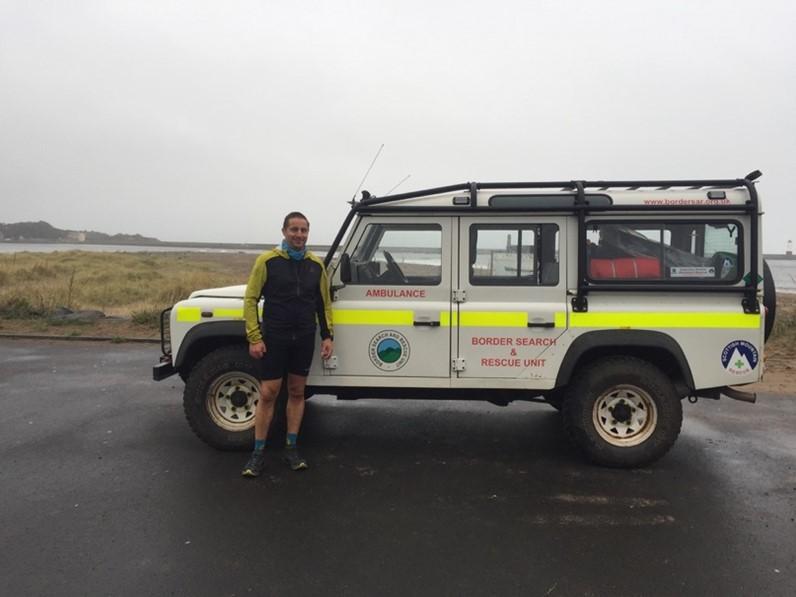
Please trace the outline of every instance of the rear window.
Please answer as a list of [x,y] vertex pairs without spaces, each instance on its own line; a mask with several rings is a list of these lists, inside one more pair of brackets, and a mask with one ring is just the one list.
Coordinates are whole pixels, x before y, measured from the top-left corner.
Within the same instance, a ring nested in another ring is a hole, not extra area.
[[642,222],[592,221],[587,223],[587,250],[588,272],[590,280],[598,282],[610,281],[637,282],[647,281],[681,283],[735,283],[739,281],[743,270],[740,222],[735,221],[687,222]]

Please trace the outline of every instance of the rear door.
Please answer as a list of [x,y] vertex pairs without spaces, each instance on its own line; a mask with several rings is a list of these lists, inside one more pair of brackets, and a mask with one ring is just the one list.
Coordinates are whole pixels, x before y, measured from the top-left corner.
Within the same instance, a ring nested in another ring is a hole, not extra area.
[[453,306],[454,317],[458,322],[455,346],[460,359],[457,374],[460,379],[475,378],[537,379],[554,378],[558,362],[546,357],[567,328],[566,286],[563,249],[566,245],[564,218],[551,216],[516,216],[462,217],[459,223],[459,259],[456,286],[461,293]]

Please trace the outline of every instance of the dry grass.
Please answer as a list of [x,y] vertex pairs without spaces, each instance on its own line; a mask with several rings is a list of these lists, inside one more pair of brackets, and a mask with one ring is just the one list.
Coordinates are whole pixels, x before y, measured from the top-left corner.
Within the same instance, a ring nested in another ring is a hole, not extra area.
[[796,354],[796,294],[788,294],[780,293],[777,298],[777,307],[776,318],[772,335],[766,346],[767,363],[770,367],[774,368],[780,365],[793,365]]
[[57,307],[63,306],[72,309],[98,309],[110,316],[120,316],[146,327],[156,326],[159,312],[197,289],[245,283],[256,255],[246,254],[163,253],[159,252],[145,253],[67,251],[48,253],[22,253],[0,255],[0,319],[46,320]]

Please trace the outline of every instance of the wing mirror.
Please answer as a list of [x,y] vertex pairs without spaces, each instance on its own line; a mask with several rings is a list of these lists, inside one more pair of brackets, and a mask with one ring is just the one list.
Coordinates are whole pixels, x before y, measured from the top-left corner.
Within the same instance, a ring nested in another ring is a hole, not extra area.
[[340,279],[343,284],[349,284],[352,278],[351,271],[351,266],[350,257],[347,253],[343,253],[340,258],[339,267],[340,275]]

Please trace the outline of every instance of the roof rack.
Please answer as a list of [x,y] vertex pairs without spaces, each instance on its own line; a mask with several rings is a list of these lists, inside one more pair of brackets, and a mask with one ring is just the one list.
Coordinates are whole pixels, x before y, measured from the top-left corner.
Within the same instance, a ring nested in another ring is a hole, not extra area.
[[480,190],[519,188],[556,189],[562,191],[576,191],[579,184],[585,189],[593,189],[604,190],[622,188],[626,190],[637,190],[641,188],[657,188],[661,190],[677,187],[685,187],[691,190],[698,190],[704,188],[737,188],[742,187],[751,188],[754,181],[761,176],[760,170],[755,170],[742,179],[668,180],[593,181],[523,182],[471,182],[432,188],[380,197],[372,195],[364,190],[362,200],[354,205],[365,206],[378,205],[407,199],[423,197],[458,191],[468,191],[474,193]]

